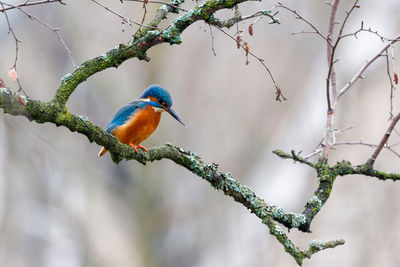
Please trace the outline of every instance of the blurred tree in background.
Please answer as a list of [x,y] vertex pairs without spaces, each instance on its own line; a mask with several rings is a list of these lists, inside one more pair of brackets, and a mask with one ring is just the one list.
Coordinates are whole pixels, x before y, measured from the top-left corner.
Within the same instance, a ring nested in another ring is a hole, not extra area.
[[[355,266],[396,265],[400,260],[398,253],[400,238],[396,227],[399,207],[397,187],[379,180],[398,181],[399,135],[396,126],[400,116],[396,91],[398,76],[396,69],[400,24],[396,15],[400,5],[397,1],[370,2],[312,1],[303,4],[288,0],[284,3],[216,0],[189,2],[178,0],[167,2],[146,0],[98,1],[29,0],[25,1],[0,1],[2,16],[0,106],[5,113],[24,116],[1,116],[0,139],[3,148],[0,154],[0,266],[268,266],[292,266],[312,256],[309,266],[351,265]],[[102,130],[117,109],[139,95],[144,88],[153,83],[161,84],[171,91],[176,108],[188,124],[186,128],[177,127],[175,122],[164,118],[155,134],[146,141],[150,151],[137,153]],[[107,157],[97,158],[98,147],[92,141],[110,150],[113,162]],[[346,240],[346,245],[315,254],[321,250],[345,244],[338,236]],[[292,165],[280,158],[287,158],[301,164]],[[216,194],[209,185],[231,197]],[[296,261],[284,255],[282,246]],[[192,177],[202,177],[208,184]],[[26,117],[39,123],[28,123]],[[232,205],[232,199],[242,205]]]

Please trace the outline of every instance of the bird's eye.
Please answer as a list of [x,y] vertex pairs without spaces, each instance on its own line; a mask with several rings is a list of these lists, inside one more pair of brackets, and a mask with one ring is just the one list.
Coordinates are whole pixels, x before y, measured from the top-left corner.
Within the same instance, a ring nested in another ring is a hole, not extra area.
[[159,101],[160,105],[162,106],[166,106],[166,103],[163,101]]

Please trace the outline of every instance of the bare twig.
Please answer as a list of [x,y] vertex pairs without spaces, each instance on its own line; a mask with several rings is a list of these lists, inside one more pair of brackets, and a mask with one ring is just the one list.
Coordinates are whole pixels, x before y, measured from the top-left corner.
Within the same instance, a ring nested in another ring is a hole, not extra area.
[[53,27],[47,23],[43,21],[37,17],[27,12],[20,7],[15,6],[7,3],[3,3],[6,5],[11,6],[16,8],[30,19],[36,21],[44,26],[49,29],[52,30],[57,37],[68,54],[71,62],[74,67],[76,67],[76,64],[73,58],[72,52],[70,50],[66,44],[62,36],[59,32],[59,29]]
[[239,42],[231,35],[219,27],[214,26],[215,28],[219,30],[233,40],[243,49],[254,58],[256,59],[261,63],[268,73],[270,78],[272,81],[275,87],[276,91],[276,100],[279,101],[283,100],[287,100],[288,99],[284,97],[281,90],[279,86],[276,82],[270,70],[266,65],[263,59],[261,58],[260,58],[252,52],[247,49],[246,48],[243,44]]
[[144,11],[141,22],[140,24],[141,24],[133,36],[135,36],[140,30],[142,26],[140,26],[144,24],[144,23],[147,12],[147,2],[145,1],[143,1],[143,7]]
[[[350,10],[346,11],[346,15],[344,20],[340,28],[338,36],[333,46],[327,47],[327,52],[329,68],[327,78],[327,83],[326,88],[327,86],[328,112],[329,112],[331,105],[335,106],[337,101],[340,96],[338,93],[337,85],[336,72],[334,66],[335,62],[335,56],[336,50],[339,44],[343,37],[342,36],[343,31],[350,16],[354,9],[360,7],[357,5],[359,0],[356,0]],[[331,13],[330,18],[329,24],[328,39],[330,43],[332,43],[332,39],[335,23],[336,13],[340,0],[335,0],[332,5]],[[332,93],[333,103],[330,102],[329,97],[330,89],[329,89],[331,83],[332,87]]]
[[[265,16],[269,17],[271,20],[270,24],[271,24],[275,23],[280,24],[280,20],[275,17],[277,13],[273,13],[269,10],[262,10],[253,14],[245,16],[235,16],[227,20],[223,21],[219,19],[215,18],[210,19],[210,23],[215,26],[217,26],[223,28],[229,28],[233,26],[234,25],[238,25],[238,21],[239,22],[254,18],[258,18],[252,23],[253,25]],[[237,27],[236,34],[241,33]]]
[[280,8],[285,9],[291,12],[296,15],[296,19],[300,19],[301,20],[307,24],[315,31],[311,32],[314,33],[321,37],[323,39],[329,44],[327,45],[331,45],[330,41],[321,33],[321,31],[316,28],[316,26],[310,22],[305,18],[299,14],[296,10],[290,8],[283,4],[279,2],[277,3],[279,4],[274,7],[276,8]]
[[351,14],[354,10],[355,8],[359,8],[360,6],[358,4],[359,0],[356,0],[353,5],[349,11],[346,11],[346,15],[344,20],[339,31],[338,37],[339,35],[337,42],[339,41],[340,36],[342,36],[343,31],[347,21]]
[[[45,4],[52,3],[59,3],[65,5],[65,3],[60,0],[44,0],[42,1],[31,2],[25,1],[25,2],[18,5],[13,6],[13,5],[6,7],[2,6],[2,9],[0,9],[0,12],[3,12],[17,8],[32,6]],[[0,1],[1,4],[7,4],[6,2]]]
[[[118,13],[104,5],[99,2],[95,0],[89,0],[91,1],[107,10],[108,11],[113,14],[120,18],[126,23],[131,26],[134,24],[140,26],[146,27],[154,29],[157,29],[157,27],[148,26],[141,23],[136,22],[131,19],[128,18]],[[164,4],[166,4],[165,2]]]
[[188,10],[180,7],[176,5],[171,4],[171,3],[159,1],[151,0],[145,1],[147,0],[123,0],[126,1],[135,2],[146,3],[157,4],[166,5],[175,9],[183,11],[188,12]]
[[[327,159],[329,150],[331,145],[335,142],[335,134],[333,130],[334,123],[335,117],[335,110],[337,99],[337,89],[336,72],[334,66],[334,56],[338,41],[336,41],[335,46],[332,46],[332,38],[334,30],[337,9],[340,1],[339,0],[335,0],[332,5],[329,20],[329,26],[327,38],[327,50],[328,72],[326,82],[327,111],[327,117],[326,122],[324,139],[322,143],[322,159]],[[330,94],[330,84],[332,84],[332,95],[333,99],[331,101]]]
[[308,159],[318,154],[323,150],[321,149],[315,149],[314,151],[309,154],[303,157],[306,159]]
[[367,162],[368,167],[372,168],[373,165],[377,157],[384,146],[387,142],[390,136],[392,131],[400,118],[400,113],[397,114],[397,115],[393,117],[389,126],[378,145],[373,153]]
[[360,28],[356,31],[352,33],[344,34],[339,36],[340,39],[343,39],[347,37],[353,36],[356,38],[358,38],[358,33],[363,32],[371,33],[375,35],[380,38],[382,42],[388,41],[392,41],[389,38],[385,37],[378,33],[378,31],[375,31],[370,28],[364,28],[364,24],[362,20]]
[[329,19],[329,26],[327,38],[328,42],[327,49],[327,56],[328,66],[329,68],[327,77],[326,82],[327,82],[326,89],[328,112],[333,112],[331,105],[330,92],[330,83],[332,83],[332,92],[334,100],[335,102],[336,100],[337,88],[336,76],[336,72],[334,66],[334,55],[336,48],[331,45],[332,41],[333,31],[334,33],[335,22],[337,9],[340,1],[339,0],[335,0],[332,5],[331,11]]
[[[323,137],[315,148],[313,152],[312,152],[306,156],[303,157],[307,159],[310,158],[316,155],[322,151],[324,138]],[[336,129],[334,129],[334,133],[339,135],[343,133],[343,132],[354,128],[354,126],[348,126],[348,127]],[[331,147],[333,146],[332,144]]]
[[400,34],[393,39],[382,47],[377,54],[376,54],[368,60],[366,62],[361,68],[353,77],[339,92],[339,97],[346,93],[357,80],[362,77],[362,75],[367,68],[380,57],[381,57],[384,52],[392,45],[400,40]]
[[[8,15],[6,11],[4,11],[4,13],[7,23],[8,27],[8,31],[9,35],[11,33],[15,41],[15,58],[14,63],[12,68],[14,69],[17,74],[17,67],[17,66],[19,47],[19,42],[21,42],[22,41],[18,39],[12,27],[11,26]],[[19,80],[18,74],[16,77],[16,79],[18,86],[19,87],[18,92],[22,92],[25,96],[27,96],[26,92],[23,89],[21,85],[20,78]],[[4,10],[4,5],[2,2],[0,3],[3,10]]]
[[[11,26],[7,12],[4,11],[4,13],[8,27],[8,34],[10,34],[11,33],[14,39],[15,43],[15,57],[14,61],[13,68],[16,69],[18,58],[19,42],[21,42],[22,41],[18,39],[12,27]],[[4,9],[4,5],[1,1],[0,4],[2,7],[2,9]]]
[[390,110],[389,115],[390,113],[389,119],[392,119],[393,117],[393,103],[394,91],[395,87],[393,82],[390,70],[390,64],[389,59],[388,50],[387,48],[385,57],[386,59],[386,69],[388,77],[390,84]]
[[[358,142],[357,141],[353,142],[352,141],[344,142],[336,142],[336,143],[332,145],[332,147],[336,146],[345,145],[358,145],[367,146],[371,148],[375,148],[379,146],[378,145],[370,143],[366,143],[362,140]],[[387,149],[400,158],[400,153],[399,153],[392,148],[400,143],[399,143],[388,146],[386,143],[383,147],[383,148]]]
[[212,30],[211,24],[208,24],[210,32],[211,40],[211,49],[213,53],[214,56],[216,56],[216,52],[214,48],[214,36]]

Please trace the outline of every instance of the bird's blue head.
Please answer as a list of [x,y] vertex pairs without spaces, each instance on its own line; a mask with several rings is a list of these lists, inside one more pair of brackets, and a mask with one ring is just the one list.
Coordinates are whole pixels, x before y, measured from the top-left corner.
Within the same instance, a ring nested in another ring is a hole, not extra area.
[[185,125],[183,121],[175,111],[171,108],[172,104],[172,100],[170,95],[168,91],[162,87],[158,85],[151,85],[144,91],[140,98],[143,99],[150,99],[151,101],[147,103],[156,108],[159,108],[168,112],[169,113],[182,124]]
[[150,97],[154,97],[162,106],[168,106],[168,107],[172,106],[172,100],[170,95],[168,91],[162,87],[158,85],[151,85],[144,91],[141,97],[141,98],[145,99]]

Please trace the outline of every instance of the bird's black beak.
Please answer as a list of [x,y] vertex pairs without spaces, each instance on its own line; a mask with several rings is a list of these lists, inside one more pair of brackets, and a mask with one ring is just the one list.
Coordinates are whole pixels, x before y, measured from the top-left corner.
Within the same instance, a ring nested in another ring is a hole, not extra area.
[[164,107],[165,112],[166,111],[183,125],[185,126],[185,123],[183,121],[175,111],[170,107]]

